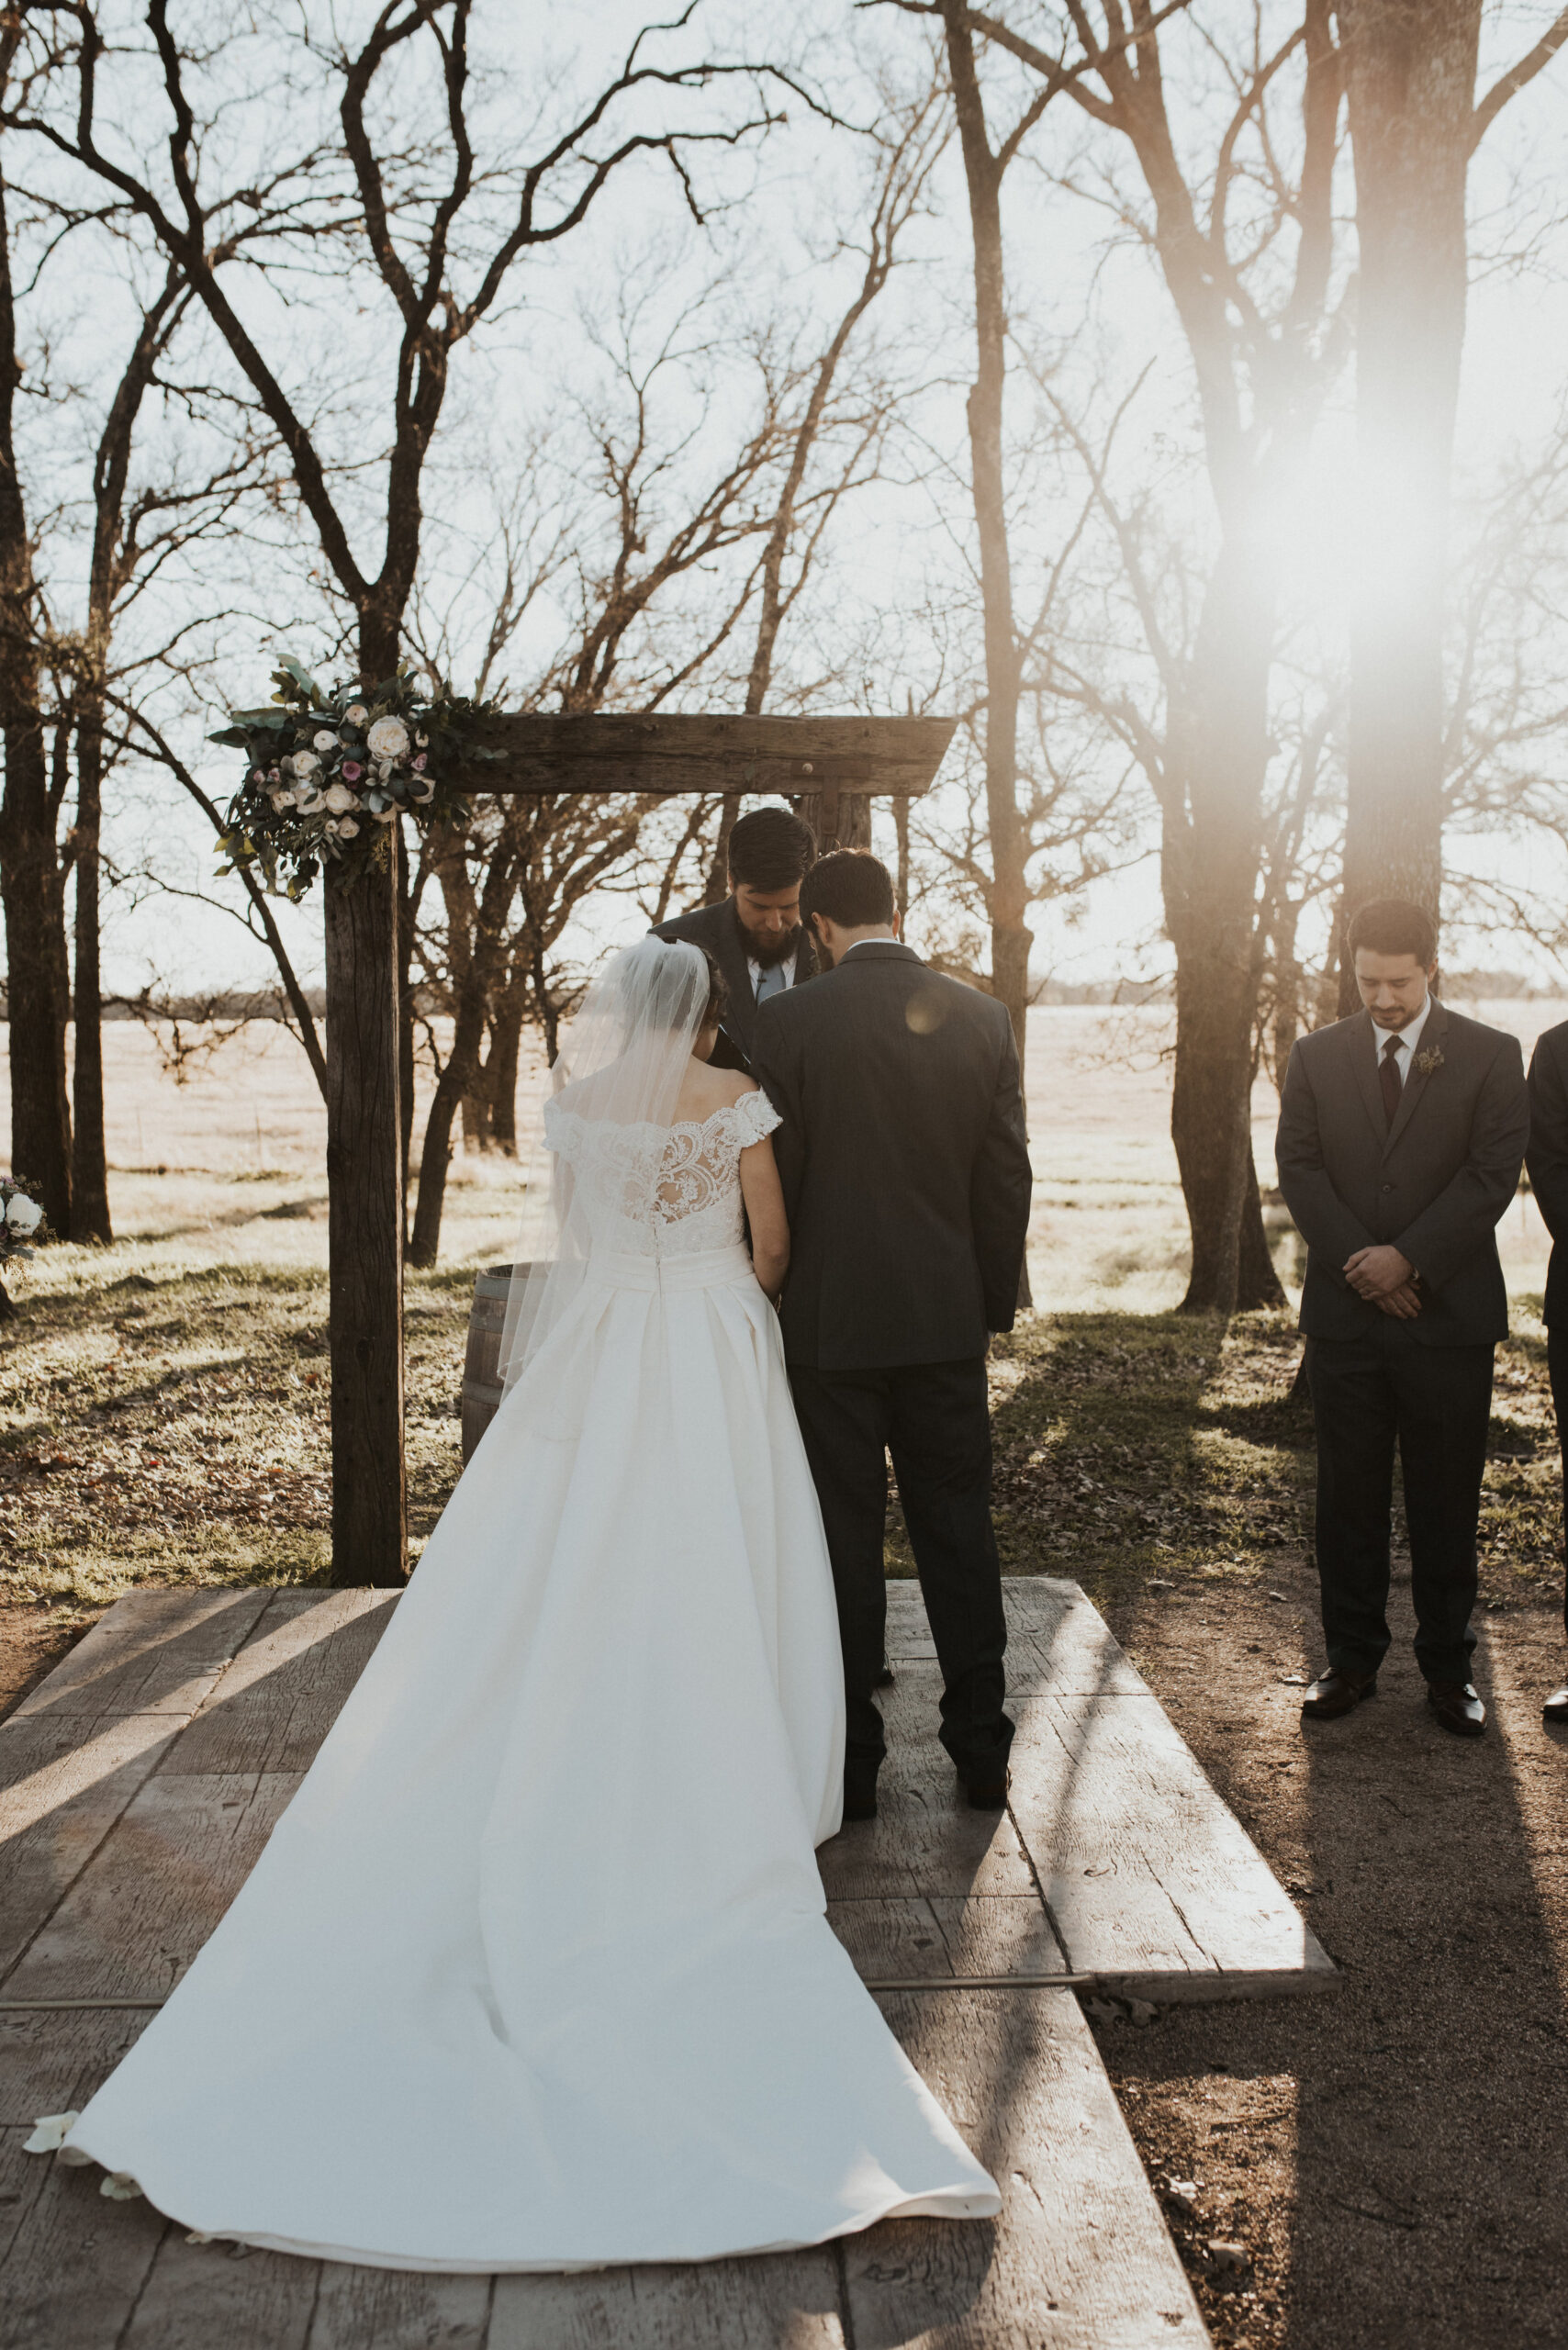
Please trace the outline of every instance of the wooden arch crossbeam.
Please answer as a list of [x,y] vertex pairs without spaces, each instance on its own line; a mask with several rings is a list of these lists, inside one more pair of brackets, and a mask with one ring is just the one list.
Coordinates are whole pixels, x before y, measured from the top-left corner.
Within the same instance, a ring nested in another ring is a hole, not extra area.
[[[352,891],[326,890],[328,1139],[334,1583],[397,1585],[407,1576],[407,1518],[403,1441],[402,1197],[396,906],[390,877],[369,876]],[[871,799],[911,800],[931,789],[957,727],[952,718],[655,715],[504,715],[492,722],[489,746],[502,755],[483,769],[486,792],[781,796],[794,801],[826,846],[868,841]]]

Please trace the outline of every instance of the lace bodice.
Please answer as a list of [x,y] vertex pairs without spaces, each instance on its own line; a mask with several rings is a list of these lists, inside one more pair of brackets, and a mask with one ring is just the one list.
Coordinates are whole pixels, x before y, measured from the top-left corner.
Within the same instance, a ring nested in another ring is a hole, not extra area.
[[765,1093],[756,1091],[700,1122],[623,1125],[588,1118],[554,1100],[544,1109],[545,1143],[571,1169],[572,1181],[579,1188],[595,1247],[660,1258],[722,1248],[744,1237],[744,1213],[737,1162],[742,1151],[774,1131],[782,1122]]

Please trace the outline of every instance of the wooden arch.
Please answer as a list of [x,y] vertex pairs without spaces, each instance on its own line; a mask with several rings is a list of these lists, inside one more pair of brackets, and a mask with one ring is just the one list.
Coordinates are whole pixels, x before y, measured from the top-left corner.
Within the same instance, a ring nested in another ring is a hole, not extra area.
[[[326,924],[333,1582],[398,1585],[407,1575],[402,1281],[402,1202],[396,934],[369,882],[351,892],[330,893]],[[485,772],[487,791],[511,794],[771,794],[796,801],[825,846],[866,843],[872,798],[913,799],[930,789],[957,725],[953,719],[671,715],[507,716],[495,721],[491,744],[503,756]]]

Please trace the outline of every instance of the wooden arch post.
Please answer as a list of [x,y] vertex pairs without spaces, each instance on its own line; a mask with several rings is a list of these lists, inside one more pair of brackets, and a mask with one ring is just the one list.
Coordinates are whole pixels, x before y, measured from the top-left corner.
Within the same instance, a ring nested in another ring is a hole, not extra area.
[[[327,1050],[334,1583],[399,1585],[408,1574],[402,1395],[402,1260],[404,1203],[401,1196],[395,958],[376,952],[371,970],[355,955],[354,894],[329,907]],[[486,790],[510,794],[713,795],[727,790],[790,799],[813,823],[824,845],[868,845],[870,799],[910,800],[929,790],[956,729],[953,719],[649,715],[517,716],[496,719],[490,740],[500,759],[484,769]],[[385,923],[367,927],[385,941]]]

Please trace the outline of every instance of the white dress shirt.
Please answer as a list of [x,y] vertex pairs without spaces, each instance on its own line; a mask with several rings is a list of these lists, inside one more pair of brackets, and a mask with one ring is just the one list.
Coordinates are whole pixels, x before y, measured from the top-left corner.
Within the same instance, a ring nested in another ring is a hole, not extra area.
[[1378,1024],[1376,1014],[1372,1014],[1377,1059],[1381,1065],[1388,1039],[1393,1035],[1397,1041],[1397,1049],[1392,1057],[1399,1077],[1402,1089],[1408,1077],[1423,1030],[1430,1014],[1432,1000],[1428,991],[1421,1013],[1401,1031],[1395,1031],[1384,1028]]

